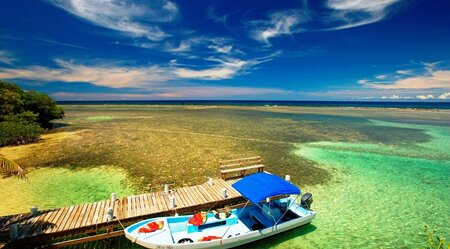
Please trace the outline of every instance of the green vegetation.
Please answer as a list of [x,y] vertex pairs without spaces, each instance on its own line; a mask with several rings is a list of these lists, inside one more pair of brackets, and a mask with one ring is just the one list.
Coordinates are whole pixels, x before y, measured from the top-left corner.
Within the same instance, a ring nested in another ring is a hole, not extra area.
[[46,129],[52,127],[50,121],[64,117],[64,112],[61,107],[56,105],[56,102],[47,95],[33,91],[24,91],[17,86],[0,80],[0,146],[24,144],[37,141],[41,133]]

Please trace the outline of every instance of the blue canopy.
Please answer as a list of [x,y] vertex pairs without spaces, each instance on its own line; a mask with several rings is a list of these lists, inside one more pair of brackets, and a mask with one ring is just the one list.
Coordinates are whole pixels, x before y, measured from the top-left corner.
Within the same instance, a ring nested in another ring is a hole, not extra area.
[[287,194],[300,194],[301,192],[299,188],[287,181],[283,179],[278,176],[266,173],[261,172],[248,176],[237,182],[232,185],[243,196],[247,199],[256,204],[264,200],[268,197]]

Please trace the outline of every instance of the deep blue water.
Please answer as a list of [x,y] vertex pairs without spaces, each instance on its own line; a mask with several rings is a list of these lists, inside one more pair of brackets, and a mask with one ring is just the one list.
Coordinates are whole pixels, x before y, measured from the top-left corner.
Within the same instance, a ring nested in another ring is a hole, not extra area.
[[393,102],[381,101],[377,102],[361,101],[275,101],[253,100],[146,100],[144,101],[58,101],[58,104],[65,105],[223,105],[246,106],[263,106],[267,105],[274,106],[274,105],[281,106],[298,106],[321,107],[366,107],[389,108],[406,108],[429,109],[450,109],[450,102]]

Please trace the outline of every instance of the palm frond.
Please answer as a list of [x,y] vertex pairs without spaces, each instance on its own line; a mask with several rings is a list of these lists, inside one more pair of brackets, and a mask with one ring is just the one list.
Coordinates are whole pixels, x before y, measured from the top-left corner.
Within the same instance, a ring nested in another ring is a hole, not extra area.
[[24,170],[16,163],[13,161],[5,157],[4,155],[0,154],[0,171],[4,174],[11,175],[15,175],[20,178],[22,179],[26,179],[27,177]]

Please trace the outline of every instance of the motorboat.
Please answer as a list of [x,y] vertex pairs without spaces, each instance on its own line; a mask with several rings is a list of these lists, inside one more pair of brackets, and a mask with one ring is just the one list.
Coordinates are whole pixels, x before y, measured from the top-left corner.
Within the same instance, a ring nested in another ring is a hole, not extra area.
[[311,210],[312,195],[308,193],[302,196],[299,188],[288,181],[272,174],[261,172],[243,178],[232,185],[242,196],[248,200],[243,207],[232,209],[227,213],[219,213],[207,212],[188,215],[153,218],[141,221],[130,226],[125,229],[125,236],[133,242],[147,248],[230,248],[249,243],[293,229],[310,223],[317,213]]

